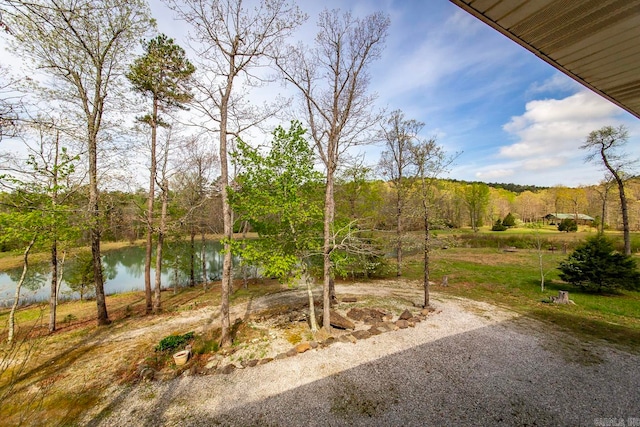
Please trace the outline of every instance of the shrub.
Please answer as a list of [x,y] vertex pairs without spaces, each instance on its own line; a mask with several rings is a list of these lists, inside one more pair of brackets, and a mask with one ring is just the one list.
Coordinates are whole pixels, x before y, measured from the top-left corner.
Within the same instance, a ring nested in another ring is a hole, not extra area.
[[165,351],[177,349],[177,348],[182,346],[194,338],[194,332],[189,332],[183,335],[171,335],[163,338],[155,348],[156,351]]
[[494,231],[503,231],[507,230],[507,228],[504,224],[499,218],[493,225],[491,230]]
[[514,227],[516,224],[515,217],[510,213],[508,213],[503,220],[502,223],[503,226],[508,228],[509,227]]
[[572,219],[563,219],[558,226],[558,230],[562,232],[562,231],[567,232],[576,232],[578,229],[576,221]]
[[561,271],[560,278],[565,281],[584,289],[597,292],[612,291],[619,289],[640,289],[640,272],[638,272],[635,260],[631,257],[618,252],[614,251],[613,243],[604,236],[599,235],[588,239],[576,248],[574,252],[564,261],[560,263],[559,270]]

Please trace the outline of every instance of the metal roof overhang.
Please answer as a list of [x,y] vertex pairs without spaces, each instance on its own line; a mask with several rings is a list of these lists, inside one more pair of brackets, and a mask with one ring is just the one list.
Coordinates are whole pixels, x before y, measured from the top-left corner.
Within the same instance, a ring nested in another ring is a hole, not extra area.
[[640,114],[640,0],[449,0],[453,3],[502,33],[567,75],[639,118]]

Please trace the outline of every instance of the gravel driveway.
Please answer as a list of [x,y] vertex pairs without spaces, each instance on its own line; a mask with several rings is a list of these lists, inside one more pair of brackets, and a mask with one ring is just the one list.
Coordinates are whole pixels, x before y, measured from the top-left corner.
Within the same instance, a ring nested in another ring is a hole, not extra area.
[[327,348],[313,350],[293,357],[223,375],[182,377],[172,381],[144,383],[129,387],[113,386],[104,405],[85,418],[85,425],[96,426],[299,426],[379,425],[400,426],[492,426],[496,425],[541,426],[584,426],[640,425],[640,357],[603,346],[583,343],[549,326],[489,305],[435,294],[434,305],[439,311],[414,327],[378,335],[355,343],[336,343]]

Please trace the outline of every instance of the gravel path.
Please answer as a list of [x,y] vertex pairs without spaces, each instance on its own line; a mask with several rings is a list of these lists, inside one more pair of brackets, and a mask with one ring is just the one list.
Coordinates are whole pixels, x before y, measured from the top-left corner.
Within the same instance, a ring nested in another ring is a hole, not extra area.
[[449,425],[477,426],[510,425],[567,426],[640,425],[640,357],[606,347],[583,343],[540,323],[489,305],[461,299],[445,298],[436,294],[433,305],[440,311],[414,327],[383,334],[355,343],[338,343],[289,358],[223,375],[182,377],[172,381],[145,383],[130,387],[114,386],[108,392],[104,405],[85,418],[84,425],[97,426],[292,426],[387,425],[398,426]]

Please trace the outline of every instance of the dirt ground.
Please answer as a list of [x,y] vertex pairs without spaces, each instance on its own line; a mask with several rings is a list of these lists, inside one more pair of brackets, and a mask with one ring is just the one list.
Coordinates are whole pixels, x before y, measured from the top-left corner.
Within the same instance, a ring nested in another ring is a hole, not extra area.
[[[136,329],[111,330],[108,337],[95,337],[91,344],[105,348],[105,356],[79,357],[74,363],[76,374],[104,370],[90,379],[107,385],[81,420],[83,426],[141,426],[176,425],[185,426],[238,425],[283,426],[300,425],[640,425],[640,357],[595,342],[585,343],[563,331],[491,305],[432,293],[434,312],[412,326],[358,339],[344,337],[329,345],[321,345],[290,357],[278,357],[296,344],[322,340],[307,333],[296,309],[272,311],[278,315],[266,315],[275,307],[303,307],[307,296],[303,290],[288,290],[233,305],[232,320],[241,319],[256,336],[214,362],[217,367],[234,365],[228,374],[200,375],[186,369],[176,379],[140,381],[132,385],[113,384],[113,367],[142,349],[149,348],[171,332],[215,328],[217,308],[204,308],[178,314]],[[355,297],[355,302],[338,304],[337,309],[343,314],[352,307],[373,306],[392,314],[394,322],[405,309],[417,316],[423,291],[417,282],[387,281],[337,286],[338,298]],[[269,361],[252,367],[243,364],[252,358]]]

